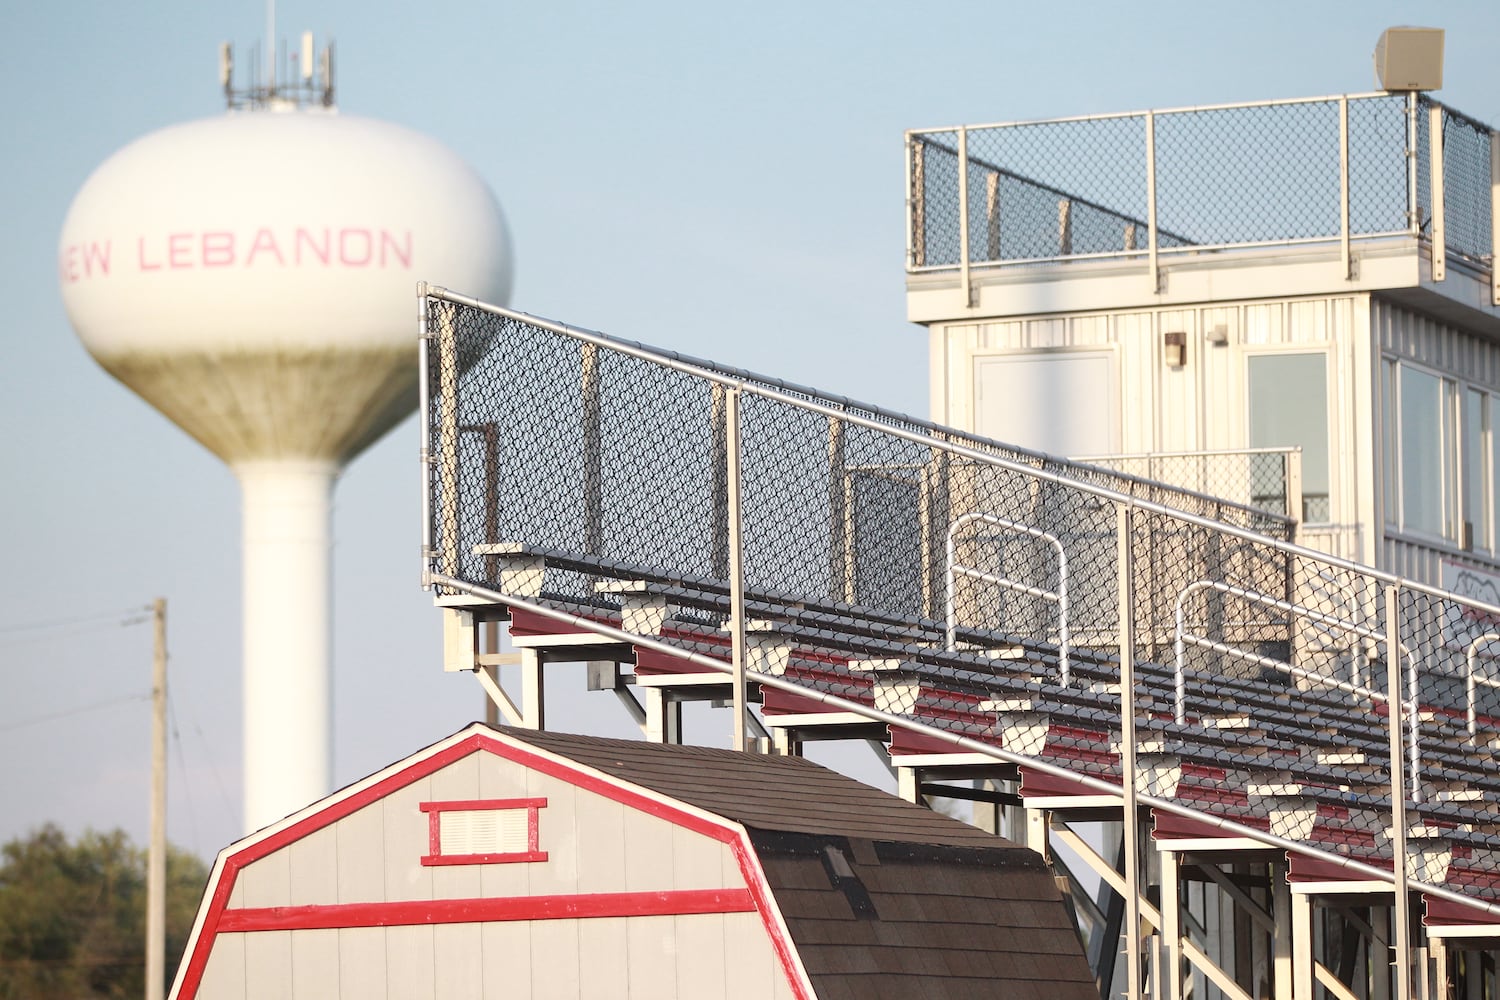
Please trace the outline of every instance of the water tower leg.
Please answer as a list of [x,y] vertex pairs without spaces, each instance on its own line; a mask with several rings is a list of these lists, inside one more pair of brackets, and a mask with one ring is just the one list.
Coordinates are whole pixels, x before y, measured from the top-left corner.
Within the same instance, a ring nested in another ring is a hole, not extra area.
[[332,789],[330,584],[330,500],[337,467],[329,462],[279,460],[236,464],[243,502],[243,562],[244,824],[247,831],[255,831],[319,799]]

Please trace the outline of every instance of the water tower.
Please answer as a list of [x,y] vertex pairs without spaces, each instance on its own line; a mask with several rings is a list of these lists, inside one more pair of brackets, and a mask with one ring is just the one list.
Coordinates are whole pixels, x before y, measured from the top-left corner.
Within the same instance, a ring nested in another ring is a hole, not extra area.
[[330,49],[315,62],[309,35],[292,71],[235,89],[228,46],[222,58],[227,115],[164,128],[125,146],[95,170],[74,199],[61,231],[59,267],[64,306],[85,347],[108,372],[160,410],[231,467],[240,483],[243,503],[244,824],[255,830],[328,793],[331,784],[330,499],[342,467],[411,412],[417,400],[416,281],[431,276],[490,301],[507,301],[513,261],[500,206],[479,176],[445,146],[408,128],[338,113],[333,103]]

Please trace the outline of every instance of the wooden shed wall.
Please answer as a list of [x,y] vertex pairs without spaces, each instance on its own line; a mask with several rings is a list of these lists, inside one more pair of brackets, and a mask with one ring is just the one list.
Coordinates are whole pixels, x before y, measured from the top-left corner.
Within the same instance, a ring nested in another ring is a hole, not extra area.
[[[553,775],[480,749],[415,780],[243,867],[229,896],[225,916],[282,907],[316,907],[451,900],[552,897],[594,898],[691,890],[745,890],[747,883],[730,844]],[[545,919],[291,930],[217,931],[198,994],[202,998],[300,997],[392,997],[413,998],[594,996],[627,998],[694,997],[777,997],[793,995],[759,912]],[[429,823],[420,803],[478,799],[546,799],[538,814],[539,844],[546,861],[424,866],[420,859],[429,852]]]

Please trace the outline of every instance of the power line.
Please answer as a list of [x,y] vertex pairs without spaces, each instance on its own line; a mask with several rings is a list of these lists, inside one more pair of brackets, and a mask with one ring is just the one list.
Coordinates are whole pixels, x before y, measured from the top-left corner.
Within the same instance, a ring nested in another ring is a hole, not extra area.
[[4,726],[0,726],[0,733],[6,733],[57,720],[114,707],[128,703],[149,700],[152,696],[150,691],[121,697],[102,702],[34,717]]
[[102,612],[57,619],[17,623],[0,626],[0,634],[65,627],[98,622],[111,619],[120,627],[143,623],[150,620],[153,609],[149,606],[137,606],[117,611]]

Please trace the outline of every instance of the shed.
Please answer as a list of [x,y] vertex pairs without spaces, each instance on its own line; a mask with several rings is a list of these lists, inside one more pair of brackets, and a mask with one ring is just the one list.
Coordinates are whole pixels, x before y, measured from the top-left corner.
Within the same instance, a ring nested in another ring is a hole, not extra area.
[[354,997],[882,998],[1097,997],[1074,927],[1042,858],[1023,847],[859,783],[804,759],[491,727],[476,723],[232,845],[218,856],[173,988],[173,998]]

